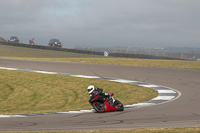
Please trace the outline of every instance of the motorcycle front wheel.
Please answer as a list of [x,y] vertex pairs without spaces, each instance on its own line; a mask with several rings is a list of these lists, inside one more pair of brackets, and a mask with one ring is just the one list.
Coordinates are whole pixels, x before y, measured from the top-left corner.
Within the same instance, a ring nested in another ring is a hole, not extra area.
[[92,105],[96,112],[100,113],[104,113],[105,111],[105,107],[103,103],[97,102],[93,102]]
[[123,105],[119,100],[115,100],[115,108],[117,108],[117,111],[123,111],[124,110],[124,106]]

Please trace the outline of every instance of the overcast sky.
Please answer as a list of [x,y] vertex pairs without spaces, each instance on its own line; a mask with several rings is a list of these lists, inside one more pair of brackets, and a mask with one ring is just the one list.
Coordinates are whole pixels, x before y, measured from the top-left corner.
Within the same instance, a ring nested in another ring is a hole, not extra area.
[[14,35],[18,36],[23,43],[28,43],[28,40],[34,37],[39,45],[47,45],[51,38],[56,38],[63,42],[65,47],[83,46],[130,46],[135,47],[139,46],[144,47],[172,46],[187,47],[200,47],[200,0],[0,0],[0,36],[8,40],[10,36]]

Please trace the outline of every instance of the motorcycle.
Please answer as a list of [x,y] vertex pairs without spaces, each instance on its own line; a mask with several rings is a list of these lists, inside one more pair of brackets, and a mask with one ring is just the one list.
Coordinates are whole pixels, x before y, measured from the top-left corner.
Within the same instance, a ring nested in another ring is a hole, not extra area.
[[96,112],[101,113],[112,111],[122,111],[124,110],[124,106],[123,105],[120,101],[113,98],[114,93],[109,94],[109,97],[103,97],[99,95],[97,95],[89,99],[89,104],[90,102]]

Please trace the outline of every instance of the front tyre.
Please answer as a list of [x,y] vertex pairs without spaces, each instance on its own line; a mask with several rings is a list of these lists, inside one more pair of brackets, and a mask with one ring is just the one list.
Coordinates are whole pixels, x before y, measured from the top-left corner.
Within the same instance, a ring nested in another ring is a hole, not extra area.
[[117,111],[123,111],[124,110],[124,106],[123,105],[119,100],[115,100],[115,104],[114,102],[115,108],[117,108]]
[[105,111],[105,107],[103,103],[97,102],[93,102],[92,104],[93,108],[97,111],[96,112],[100,113],[104,113]]

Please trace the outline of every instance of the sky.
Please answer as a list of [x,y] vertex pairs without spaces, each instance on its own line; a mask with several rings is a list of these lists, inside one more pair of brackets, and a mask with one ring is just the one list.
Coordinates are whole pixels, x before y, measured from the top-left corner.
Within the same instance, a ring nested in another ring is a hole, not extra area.
[[28,40],[34,38],[39,45],[48,45],[49,40],[53,38],[57,38],[63,43],[64,47],[88,46],[93,47],[118,46],[125,47],[165,47],[169,46],[182,47],[200,47],[200,0],[0,0],[0,37],[7,39],[14,35],[19,37],[20,41],[24,43],[28,43]]

